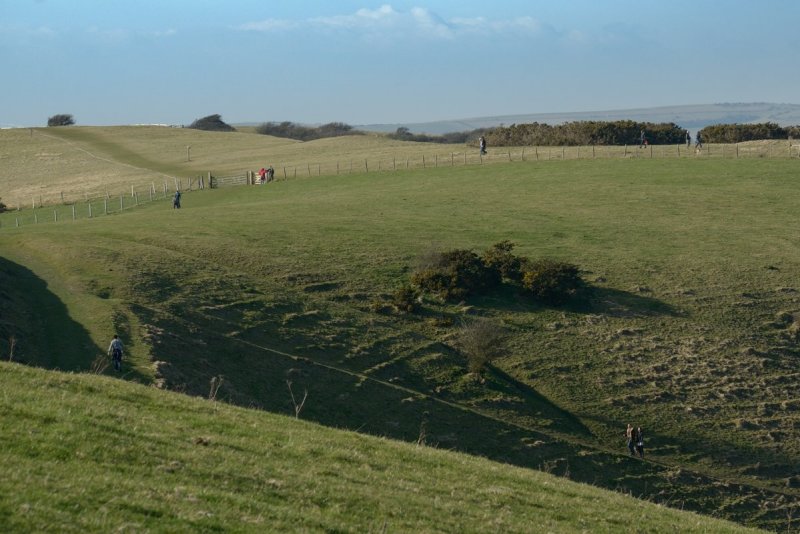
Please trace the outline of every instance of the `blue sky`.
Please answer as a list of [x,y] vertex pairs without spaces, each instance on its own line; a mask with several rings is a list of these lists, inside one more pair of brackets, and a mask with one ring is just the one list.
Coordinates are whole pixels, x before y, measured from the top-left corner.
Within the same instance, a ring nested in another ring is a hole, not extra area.
[[50,115],[71,112],[79,125],[154,123],[187,124],[197,118],[218,112],[226,122],[290,121],[312,123],[340,121],[352,124],[414,122],[510,114],[586,111],[729,102],[800,103],[800,49],[796,37],[800,11],[799,0],[682,0],[639,2],[608,0],[498,0],[334,1],[308,0],[0,0],[0,72],[4,73],[0,101],[0,126],[43,126]]

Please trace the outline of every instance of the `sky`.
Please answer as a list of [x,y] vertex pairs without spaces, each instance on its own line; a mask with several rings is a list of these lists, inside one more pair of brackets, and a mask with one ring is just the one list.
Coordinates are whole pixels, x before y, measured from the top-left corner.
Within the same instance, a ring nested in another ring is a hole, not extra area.
[[796,39],[800,0],[682,0],[639,2],[608,0],[355,0],[0,0],[0,126],[43,126],[52,114],[72,114],[78,125],[185,124],[214,113],[229,123],[284,121],[313,124],[337,121],[350,124],[407,123],[502,115],[591,111],[732,102],[800,103],[800,50]]

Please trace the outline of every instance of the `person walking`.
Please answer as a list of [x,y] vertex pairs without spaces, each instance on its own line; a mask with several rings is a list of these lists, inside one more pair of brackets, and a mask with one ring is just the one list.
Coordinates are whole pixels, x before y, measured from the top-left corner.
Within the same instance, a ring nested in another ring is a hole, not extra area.
[[636,444],[635,448],[640,458],[644,459],[644,439],[643,432],[641,427],[637,427],[635,433],[636,431]]
[[121,362],[123,354],[123,343],[119,338],[117,334],[115,334],[112,339],[107,352],[111,357],[113,366],[116,371],[121,371]]
[[181,207],[181,192],[178,190],[176,190],[173,199],[173,209],[180,209]]
[[626,436],[626,441],[627,447],[631,456],[635,456],[635,430],[632,425],[628,422],[625,434]]
[[689,130],[686,130],[685,137],[687,149],[691,147],[691,136]]
[[487,154],[486,147],[486,141],[484,136],[480,136],[479,141],[480,155],[484,155]]
[[698,130],[698,132],[696,135],[695,146],[698,150],[702,149],[702,143],[701,134]]

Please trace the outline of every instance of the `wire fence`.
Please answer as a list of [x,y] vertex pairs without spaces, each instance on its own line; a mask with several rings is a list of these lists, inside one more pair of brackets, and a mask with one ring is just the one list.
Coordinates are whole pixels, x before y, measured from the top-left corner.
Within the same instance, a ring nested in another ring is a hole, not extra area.
[[[333,176],[347,174],[397,171],[519,162],[535,162],[602,159],[707,159],[800,158],[800,140],[786,143],[780,142],[733,144],[705,144],[701,146],[676,145],[616,146],[543,146],[490,148],[487,154],[480,154],[477,150],[430,153],[413,156],[388,156],[274,166],[274,180],[287,180],[317,176]],[[0,229],[35,224],[91,218],[119,213],[154,201],[171,199],[174,191],[184,192],[202,189],[259,184],[260,180],[254,171],[248,170],[236,174],[216,175],[210,172],[186,178],[172,178],[163,182],[133,185],[123,191],[91,197],[87,194],[59,192],[31,197],[27,207],[20,201],[9,211],[0,214]]]

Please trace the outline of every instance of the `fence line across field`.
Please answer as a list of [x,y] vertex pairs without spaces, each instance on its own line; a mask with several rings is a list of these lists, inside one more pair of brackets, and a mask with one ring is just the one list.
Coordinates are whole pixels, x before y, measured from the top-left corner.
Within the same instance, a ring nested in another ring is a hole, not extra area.
[[[800,145],[790,140],[786,149],[776,145],[705,144],[701,147],[682,145],[621,145],[497,147],[484,156],[476,151],[441,152],[416,156],[351,159],[345,161],[288,163],[275,165],[274,181],[317,176],[331,176],[356,173],[389,172],[408,170],[517,162],[538,162],[595,159],[641,159],[711,158],[718,159],[759,158],[800,158]],[[10,212],[0,216],[0,227],[20,226],[48,221],[56,222],[118,213],[143,203],[172,197],[173,191],[186,191],[242,185],[255,185],[259,183],[258,175],[252,169],[236,174],[217,175],[207,172],[194,176],[130,186],[130,190],[113,194],[107,191],[103,196],[90,198],[87,192],[80,194],[59,192],[46,197],[42,194],[31,197],[28,210],[24,208],[26,204],[19,199],[15,207],[17,214],[11,224]],[[39,216],[46,206],[53,216]]]

